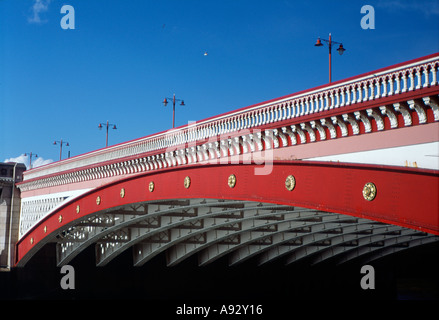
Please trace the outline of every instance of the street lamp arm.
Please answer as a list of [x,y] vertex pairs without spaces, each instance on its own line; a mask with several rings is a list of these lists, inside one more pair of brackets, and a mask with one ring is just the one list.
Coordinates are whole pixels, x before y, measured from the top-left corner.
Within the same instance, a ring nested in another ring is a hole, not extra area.
[[[338,44],[342,45],[342,43],[330,40],[322,39],[318,38],[322,41],[325,41],[327,43],[334,44]],[[316,46],[318,46],[317,43]]]
[[175,101],[184,101],[180,99],[179,99],[166,97],[165,99],[167,104],[167,99],[169,99]]

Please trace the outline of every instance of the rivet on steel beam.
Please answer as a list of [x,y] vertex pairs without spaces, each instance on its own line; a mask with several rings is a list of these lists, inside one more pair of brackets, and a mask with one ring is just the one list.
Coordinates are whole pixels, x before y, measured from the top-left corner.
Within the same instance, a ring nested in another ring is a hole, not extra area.
[[231,174],[228,178],[228,184],[230,188],[234,188],[234,187],[236,184],[236,176],[233,174]]
[[364,199],[371,201],[375,198],[377,193],[377,189],[374,183],[370,182],[366,183],[362,191]]
[[289,177],[288,175],[285,182],[285,186],[288,191],[292,191],[295,187],[296,183],[295,177],[293,175],[289,175]]
[[185,188],[189,188],[191,183],[190,177],[188,176],[186,176],[184,180],[184,186]]

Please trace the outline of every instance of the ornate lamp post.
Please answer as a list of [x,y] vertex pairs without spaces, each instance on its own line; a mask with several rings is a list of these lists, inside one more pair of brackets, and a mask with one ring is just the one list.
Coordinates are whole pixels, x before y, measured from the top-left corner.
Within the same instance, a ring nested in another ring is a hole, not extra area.
[[54,141],[53,145],[55,145],[59,144],[60,146],[60,161],[62,158],[62,145],[65,144],[67,145],[65,146],[69,146],[69,142],[66,142],[61,139],[60,141]]
[[343,43],[336,42],[331,40],[331,34],[329,34],[329,40],[322,39],[318,38],[316,43],[315,46],[323,46],[323,45],[321,41],[325,41],[328,45],[329,49],[329,82],[330,84],[332,80],[331,77],[332,70],[331,72],[331,58],[332,44],[339,44],[339,48],[336,50],[338,51],[340,55],[342,55],[346,49],[345,50],[342,44]]
[[[180,105],[183,106],[185,106],[184,101],[175,98],[175,94],[174,93],[172,100],[173,104],[173,119],[172,126],[174,129],[175,125],[175,107],[176,101],[181,101]],[[168,100],[166,99],[170,99],[172,98],[165,98],[163,102],[163,105],[166,107],[168,103]]]
[[37,154],[33,154],[31,151],[29,154],[25,153],[24,156],[29,156],[29,169],[32,169],[32,158],[34,155],[36,159],[38,156]]
[[108,147],[108,138],[109,126],[113,126],[112,130],[113,129],[117,129],[115,124],[110,124],[108,120],[106,123],[100,123],[98,126],[99,129],[101,130],[104,124],[105,126],[106,124],[106,147]]

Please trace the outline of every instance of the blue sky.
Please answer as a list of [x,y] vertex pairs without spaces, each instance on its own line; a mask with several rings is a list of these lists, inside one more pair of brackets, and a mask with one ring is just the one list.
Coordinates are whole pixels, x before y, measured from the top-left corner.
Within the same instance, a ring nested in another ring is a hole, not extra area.
[[[177,98],[184,99],[186,107],[177,106],[175,122],[178,126],[260,102],[328,83],[328,49],[313,47],[317,37],[327,39],[330,32],[334,41],[341,42],[347,50],[342,57],[333,51],[333,81],[356,75],[439,51],[439,0],[414,1],[410,0],[388,1],[307,1],[279,0],[263,1],[231,0],[219,1],[203,0],[132,1],[112,0],[0,0],[0,161],[19,159],[25,153],[39,154],[38,164],[59,159],[59,146],[52,145],[54,140],[69,141],[70,147],[63,147],[63,157],[79,155],[105,146],[105,130],[98,131],[98,123],[109,121],[117,125],[118,130],[110,130],[109,141],[111,145],[170,129],[172,125],[172,105],[163,108],[162,100],[175,94]],[[65,3],[74,7],[75,29],[62,30],[60,22],[65,15],[59,11]],[[375,29],[362,29],[360,23],[364,15],[360,11],[363,5],[371,5],[375,10]]]

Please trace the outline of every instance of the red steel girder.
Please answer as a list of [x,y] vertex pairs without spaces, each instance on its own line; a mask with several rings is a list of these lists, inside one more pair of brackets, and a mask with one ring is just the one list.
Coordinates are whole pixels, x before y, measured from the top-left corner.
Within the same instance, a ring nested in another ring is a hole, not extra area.
[[[86,216],[103,210],[134,203],[166,199],[208,198],[266,202],[296,206],[349,215],[414,229],[439,236],[439,171],[401,167],[306,161],[275,161],[267,164],[229,164],[197,165],[158,170],[152,173],[146,173],[118,181],[92,190],[59,208],[40,221],[20,239],[16,247],[16,263],[33,254],[48,242],[49,235],[57,233],[75,224]],[[372,200],[367,200],[362,193],[367,183],[373,183],[376,188],[376,197]],[[294,188],[289,191],[286,186],[286,180],[291,174],[294,178]],[[232,174],[236,179],[229,179]],[[150,187],[151,181],[155,187]],[[235,181],[234,185],[229,182]]]

